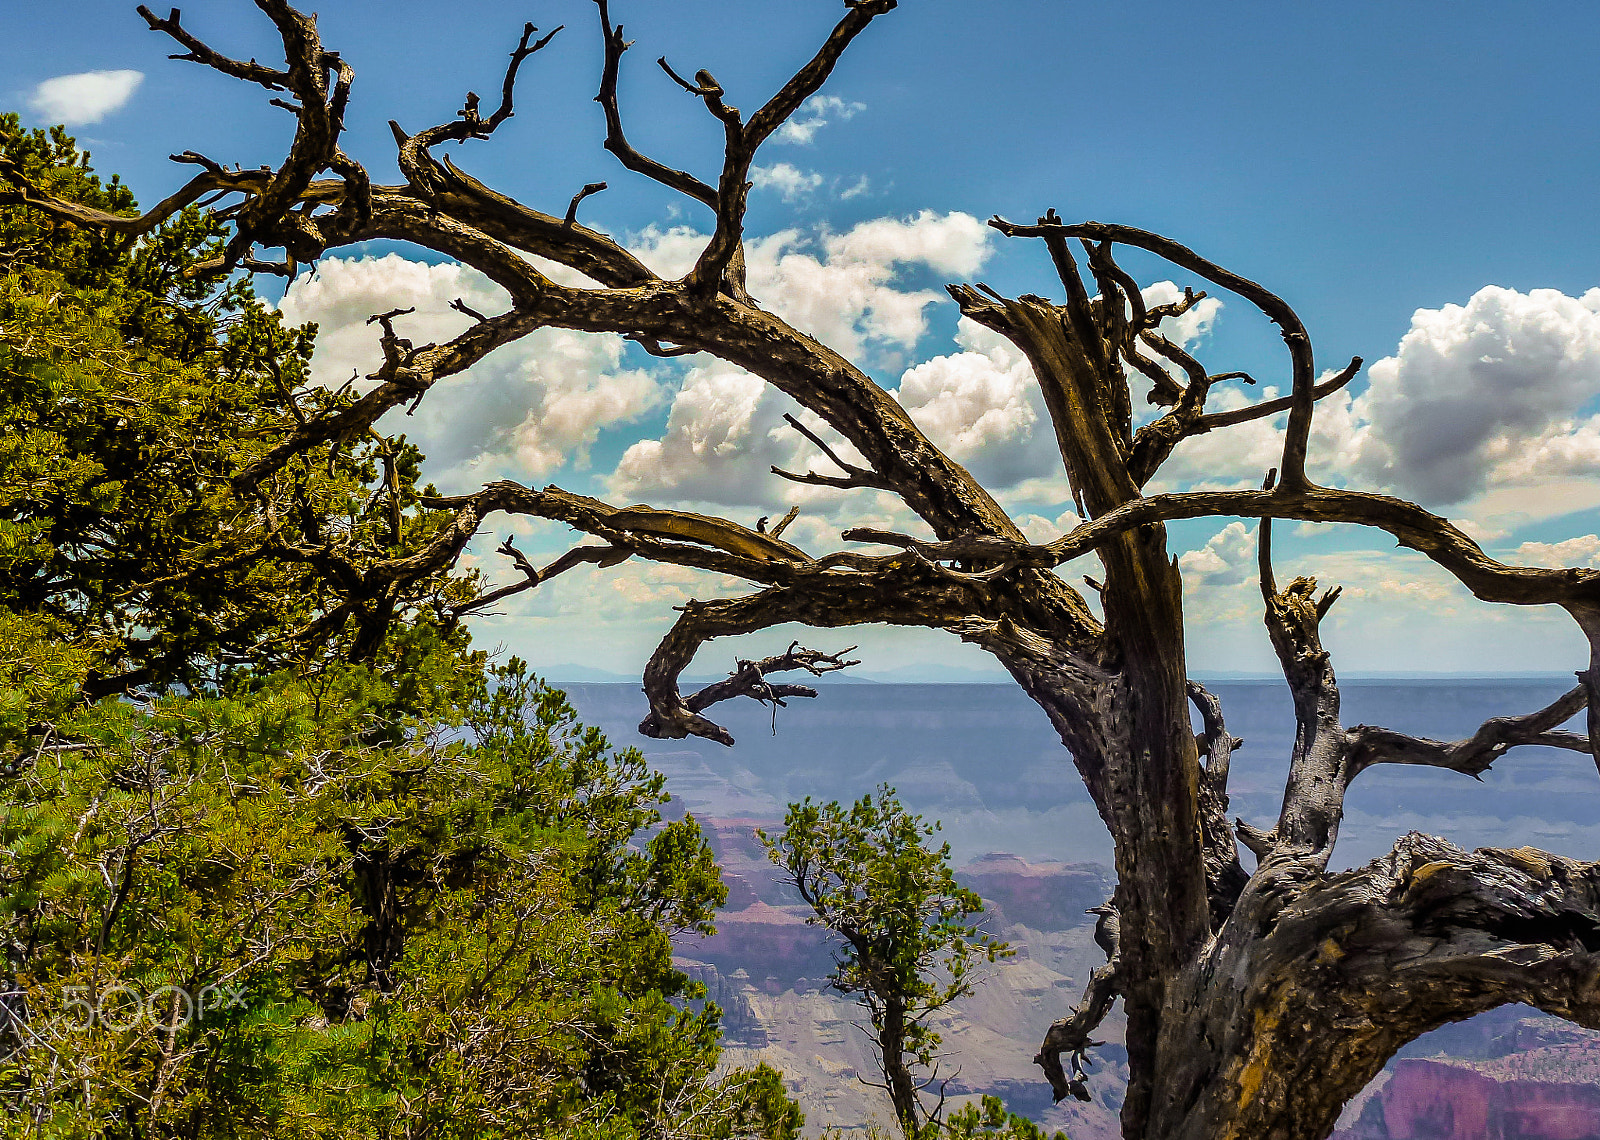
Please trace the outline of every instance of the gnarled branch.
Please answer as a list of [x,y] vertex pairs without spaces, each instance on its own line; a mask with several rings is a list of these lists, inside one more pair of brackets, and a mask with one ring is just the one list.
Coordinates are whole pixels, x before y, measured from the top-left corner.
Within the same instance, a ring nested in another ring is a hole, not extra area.
[[1526,605],[1539,604],[1579,605],[1600,602],[1600,571],[1583,568],[1553,569],[1507,566],[1487,556],[1476,542],[1445,519],[1407,501],[1373,493],[1312,486],[1295,491],[1281,486],[1271,490],[1181,492],[1138,498],[1085,523],[1047,546],[1059,564],[1097,549],[1113,536],[1152,522],[1214,516],[1290,518],[1306,521],[1355,523],[1381,529],[1439,564],[1482,600]]
[[[755,632],[793,621],[825,629],[872,623],[950,627],[972,616],[977,606],[969,591],[922,578],[915,567],[899,566],[879,575],[818,572],[790,585],[772,587],[755,594],[733,599],[688,602],[652,656],[643,676],[651,711],[640,730],[650,736],[676,739],[693,735],[731,746],[733,739],[726,729],[699,714],[680,694],[677,680],[701,646],[712,639]],[[923,586],[911,593],[906,587],[920,580]]]
[[[185,207],[214,192],[255,194],[264,188],[270,176],[268,171],[230,172],[205,159],[205,170],[171,195],[143,214],[131,217],[115,215],[53,196],[27,179],[20,165],[5,156],[0,156],[0,177],[11,185],[11,189],[0,189],[0,204],[24,204],[60,220],[117,234],[130,240],[153,230]],[[174,161],[199,160],[199,155],[173,156]]]
[[[1092,971],[1081,1000],[1068,1017],[1055,1021],[1049,1028],[1033,1062],[1042,1067],[1052,1090],[1054,1102],[1059,1102],[1069,1096],[1085,1102],[1090,1100],[1084,1067],[1088,1049],[1101,1043],[1091,1040],[1091,1035],[1106,1018],[1116,997],[1120,959],[1120,924],[1116,908],[1107,902],[1087,912],[1099,915],[1094,936],[1109,960]],[[1073,1068],[1072,1076],[1068,1078],[1061,1061],[1062,1053],[1070,1054]]]
[[1244,743],[1227,730],[1219,700],[1196,681],[1188,681],[1187,689],[1190,700],[1201,716],[1203,731],[1197,740],[1197,748],[1205,759],[1200,788],[1200,822],[1213,930],[1219,929],[1231,912],[1248,879],[1239,859],[1233,831],[1228,821],[1229,798],[1227,789],[1232,752]]
[[499,107],[486,118],[480,114],[478,96],[469,90],[462,109],[455,120],[425,129],[413,135],[406,135],[393,120],[389,125],[399,145],[399,165],[413,187],[431,196],[449,183],[448,173],[430,153],[430,148],[447,141],[463,142],[469,139],[488,139],[504,121],[513,116],[515,83],[522,62],[548,45],[562,27],[558,27],[535,42],[532,38],[538,29],[531,23],[526,23],[516,48],[512,51],[502,84],[502,99]]
[[1342,815],[1348,776],[1348,743],[1339,719],[1340,693],[1330,657],[1320,643],[1319,624],[1338,592],[1333,590],[1316,599],[1316,579],[1301,576],[1279,591],[1271,569],[1271,518],[1262,519],[1258,536],[1261,590],[1265,604],[1265,623],[1294,702],[1297,730],[1281,813],[1274,832],[1277,842],[1296,852],[1307,853],[1323,866],[1330,856]]
[[[802,670],[818,676],[860,664],[859,660],[846,660],[845,655],[853,651],[854,646],[832,654],[802,647],[793,641],[784,653],[757,660],[740,660],[727,678],[706,686],[683,700],[683,707],[691,713],[698,714],[715,703],[741,696],[783,707],[785,698],[795,697],[815,698],[816,689],[803,685],[769,682],[766,677],[775,673]],[[656,714],[653,710],[639,725],[639,731],[650,738],[666,735]]]
[[261,65],[254,60],[246,61],[235,60],[218,53],[181,26],[179,9],[173,8],[166,19],[157,18],[148,6],[141,4],[135,9],[152,31],[164,33],[187,49],[187,53],[171,55],[170,59],[195,62],[225,74],[261,85],[269,90],[286,90],[290,84],[290,73]]
[[838,456],[833,449],[792,414],[785,413],[784,418],[791,426],[814,444],[846,474],[842,477],[826,476],[811,472],[803,474],[793,473],[773,466],[770,471],[784,478],[797,482],[847,489],[863,487],[891,490],[889,483],[875,472],[849,463]]
[[504,599],[537,587],[554,577],[582,564],[591,563],[603,568],[618,565],[632,555],[629,548],[611,545],[597,546],[583,545],[567,551],[542,569],[535,569],[516,548],[511,538],[507,537],[497,551],[510,557],[524,576],[523,580],[494,590],[452,608],[452,617],[459,618],[469,613],[482,610]]
[[1042,219],[1037,226],[1020,226],[995,216],[989,224],[1007,236],[1037,236],[1049,242],[1072,237],[1131,245],[1153,253],[1247,299],[1278,325],[1291,359],[1293,392],[1281,470],[1281,481],[1288,489],[1299,490],[1307,485],[1304,471],[1314,400],[1315,365],[1310,337],[1299,317],[1289,305],[1261,285],[1221,267],[1171,239],[1132,227],[1091,222],[1063,226],[1059,221]]
[[686,172],[673,169],[643,155],[628,142],[622,124],[617,95],[617,83],[622,55],[632,44],[624,39],[622,25],[611,25],[607,0],[596,0],[605,50],[600,89],[594,100],[602,105],[607,127],[604,145],[626,168],[680,192],[715,209],[717,204],[717,193],[713,188]]
[[1204,1140],[1206,1120],[1226,1119],[1238,1135],[1326,1135],[1347,1100],[1369,1082],[1401,1046],[1436,1027],[1508,1003],[1521,1002],[1592,1028],[1600,1028],[1600,916],[1600,867],[1528,849],[1466,852],[1436,837],[1410,833],[1378,861],[1338,875],[1304,881],[1285,863],[1285,877],[1254,885],[1240,904],[1243,911],[1190,979],[1227,976],[1231,984],[1206,992],[1188,1040],[1174,1043],[1172,1080],[1198,1093],[1196,1103],[1156,1102],[1149,1133],[1179,1140]]
[[1382,763],[1412,764],[1443,768],[1478,777],[1511,748],[1520,745],[1544,746],[1589,753],[1591,747],[1586,734],[1552,731],[1588,707],[1588,691],[1582,683],[1542,709],[1520,716],[1496,717],[1485,721],[1471,737],[1451,742],[1415,737],[1383,728],[1359,725],[1351,729],[1351,779],[1372,765]]

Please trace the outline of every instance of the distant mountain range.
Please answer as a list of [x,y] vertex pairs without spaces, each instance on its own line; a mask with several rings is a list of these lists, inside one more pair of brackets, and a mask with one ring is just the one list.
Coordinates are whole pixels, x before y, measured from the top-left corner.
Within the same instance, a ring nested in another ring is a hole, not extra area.
[[[732,748],[700,739],[650,740],[636,732],[646,704],[635,679],[625,683],[566,682],[564,686],[584,720],[603,729],[617,746],[637,746],[668,779],[668,789],[696,814],[727,818],[781,819],[786,805],[804,798],[853,800],[887,782],[914,811],[941,822],[959,861],[1003,850],[1033,861],[1111,862],[1110,839],[1045,713],[1013,684],[824,684],[815,699],[795,699],[776,711],[750,700],[727,701],[709,711],[737,740]],[[1413,829],[1443,836],[1464,847],[1531,844],[1579,859],[1600,852],[1600,785],[1592,762],[1577,753],[1517,748],[1478,780],[1431,768],[1390,764],[1364,772],[1352,787],[1334,866],[1357,866],[1388,851],[1396,838]],[[1571,687],[1570,676],[1487,681],[1471,679],[1347,680],[1342,694],[1345,722],[1375,724],[1445,740],[1469,735],[1485,717],[1533,711]],[[1281,682],[1213,680],[1231,732],[1246,742],[1235,754],[1229,788],[1233,813],[1266,828],[1276,821],[1295,730],[1289,693]]]

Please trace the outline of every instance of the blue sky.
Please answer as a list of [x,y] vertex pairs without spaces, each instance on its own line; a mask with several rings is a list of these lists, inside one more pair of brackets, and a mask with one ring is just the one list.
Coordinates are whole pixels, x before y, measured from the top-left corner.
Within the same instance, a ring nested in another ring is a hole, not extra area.
[[[909,0],[856,42],[831,81],[813,133],[767,149],[748,232],[767,242],[763,272],[776,302],[852,341],[858,360],[950,437],[1014,512],[1053,526],[1068,505],[1050,482],[1014,359],[958,328],[951,304],[919,298],[947,280],[980,278],[1007,292],[1049,292],[1054,280],[1040,249],[987,236],[961,219],[1059,212],[1158,229],[1276,290],[1299,308],[1329,368],[1357,354],[1386,365],[1362,376],[1321,437],[1323,477],[1352,485],[1394,487],[1462,520],[1503,558],[1591,565],[1600,555],[1600,420],[1600,293],[1600,221],[1593,206],[1600,138],[1593,126],[1593,67],[1600,8],[1584,4],[1094,5],[1028,0],[985,5]],[[441,483],[504,475],[617,496],[698,504],[739,518],[802,501],[811,546],[884,505],[796,499],[783,484],[749,490],[782,407],[701,361],[665,366],[616,347],[547,339],[459,384],[456,399],[495,421],[472,435],[439,409],[407,424],[438,460]],[[613,189],[585,204],[584,217],[669,261],[705,212],[624,173],[600,147],[597,20],[590,0],[459,5],[325,1],[320,28],[357,70],[347,148],[381,180],[394,177],[388,118],[412,129],[451,117],[468,87],[490,98],[523,20],[567,29],[524,69],[516,117],[491,140],[450,152],[465,168],[521,199],[558,213],[578,185],[605,178]],[[102,171],[117,171],[150,203],[187,176],[164,156],[187,148],[246,166],[278,159],[293,123],[258,90],[164,56],[174,48],[124,5],[83,0],[55,5],[5,4],[0,101],[33,122],[67,113]],[[1282,535],[1283,572],[1316,572],[1348,586],[1328,637],[1345,670],[1562,671],[1583,663],[1565,617],[1485,607],[1379,536],[1319,531]],[[753,109],[811,52],[841,11],[831,0],[612,0],[632,39],[621,90],[631,138],[654,156],[711,176],[719,137],[707,115],[652,66],[663,53],[683,72],[709,67],[739,106]],[[574,661],[636,671],[676,600],[713,588],[643,568],[553,582],[480,630],[545,666]],[[1248,577],[1253,528],[1214,519],[1174,528],[1191,592],[1191,652],[1197,672],[1272,667]],[[418,297],[477,288],[445,266],[328,262],[319,281],[296,284],[285,310],[324,324],[328,368],[370,370],[376,347],[359,329],[359,310],[405,274]],[[1283,363],[1265,324],[1229,299],[1187,335],[1213,370],[1247,368],[1270,384]],[[184,24],[223,52],[272,61],[278,49],[270,24],[245,0],[205,0],[184,6]],[[1195,441],[1172,485],[1257,481],[1270,438]],[[869,637],[870,665],[886,669],[932,659],[984,665],[947,636]],[[569,537],[534,526],[522,539],[530,551],[558,550]],[[1187,283],[1170,269],[1129,260],[1144,281]],[[987,435],[959,442],[961,416],[987,416]],[[47,87],[38,84],[91,72],[139,73]],[[671,457],[716,454],[698,474]],[[853,289],[854,300],[830,316],[818,306]]]

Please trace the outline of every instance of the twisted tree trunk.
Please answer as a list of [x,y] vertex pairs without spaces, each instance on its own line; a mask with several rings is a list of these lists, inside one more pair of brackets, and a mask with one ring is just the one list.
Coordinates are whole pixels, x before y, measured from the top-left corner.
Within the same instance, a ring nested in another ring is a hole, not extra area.
[[[1102,652],[1090,663],[1070,646],[1025,637],[999,623],[969,628],[966,635],[994,651],[1056,724],[1116,842],[1118,938],[1077,1011],[1053,1027],[1040,1057],[1058,1096],[1087,1096],[1081,1063],[1091,1033],[1118,994],[1127,1009],[1130,1082],[1122,1120],[1127,1138],[1319,1138],[1331,1131],[1342,1107],[1402,1045],[1430,1029],[1509,1001],[1523,1001],[1587,1024],[1600,1025],[1600,868],[1532,852],[1463,852],[1432,836],[1407,835],[1386,859],[1337,877],[1326,874],[1350,779],[1375,762],[1424,763],[1477,775],[1512,745],[1538,743],[1588,751],[1588,740],[1553,730],[1589,703],[1586,684],[1529,716],[1491,721],[1469,740],[1448,744],[1366,727],[1343,728],[1336,676],[1317,629],[1339,591],[1315,597],[1316,581],[1299,578],[1281,593],[1273,579],[1270,516],[1260,527],[1261,581],[1267,629],[1294,699],[1298,728],[1278,826],[1265,834],[1237,825],[1260,862],[1247,877],[1227,821],[1227,765],[1234,746],[1215,698],[1185,678],[1179,586],[1160,525],[1135,522],[1096,547],[1106,567]],[[1057,425],[1063,458],[1088,519],[1102,519],[1139,500],[1133,484],[1141,444],[1163,429],[1159,423],[1133,433],[1118,395],[1127,389],[1113,350],[1132,341],[1107,303],[1088,305],[1066,246],[1051,242],[1068,296],[1068,314],[1034,297],[1013,301],[952,289],[966,314],[1007,336],[1028,354]],[[1118,296],[1106,248],[1085,245],[1104,297]],[[1185,690],[1206,728],[1192,737]],[[1104,339],[1105,347],[1070,343],[1085,330]],[[1191,367],[1191,386],[1216,380]],[[1075,1057],[1072,1078],[1059,1063],[1063,1052]]]
[[877,1046],[882,1063],[885,1080],[897,1122],[907,1140],[916,1140],[922,1127],[922,1115],[916,1081],[904,1062],[906,1027],[906,1011],[903,1002],[891,999],[885,1003],[882,1026],[879,1032]]

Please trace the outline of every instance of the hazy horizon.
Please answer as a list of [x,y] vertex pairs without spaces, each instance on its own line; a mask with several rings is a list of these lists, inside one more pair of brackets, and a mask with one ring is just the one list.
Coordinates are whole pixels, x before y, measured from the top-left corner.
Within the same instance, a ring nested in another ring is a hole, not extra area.
[[[1110,863],[1111,841],[1063,747],[1042,711],[1014,684],[826,684],[815,699],[797,698],[775,711],[743,697],[707,711],[736,737],[732,748],[699,739],[654,741],[636,733],[646,705],[637,684],[570,682],[563,686],[584,720],[603,729],[615,746],[636,746],[668,779],[667,788],[690,810],[713,817],[781,818],[787,803],[805,798],[850,800],[889,782],[908,806],[941,824],[958,862],[989,852],[1008,852],[1025,858]],[[1532,845],[1581,859],[1600,849],[1600,780],[1588,756],[1545,748],[1516,748],[1480,780],[1438,769],[1386,764],[1363,773],[1352,786],[1333,866],[1354,866],[1379,856],[1410,829],[1443,836],[1464,847]],[[1353,679],[1342,686],[1345,724],[1373,723],[1417,735],[1454,739],[1471,734],[1486,717],[1534,711],[1568,689],[1570,680],[1552,677]],[[1208,686],[1221,699],[1229,730],[1246,741],[1235,754],[1230,778],[1231,814],[1267,827],[1276,819],[1294,735],[1293,709],[1283,682],[1227,679]]]

